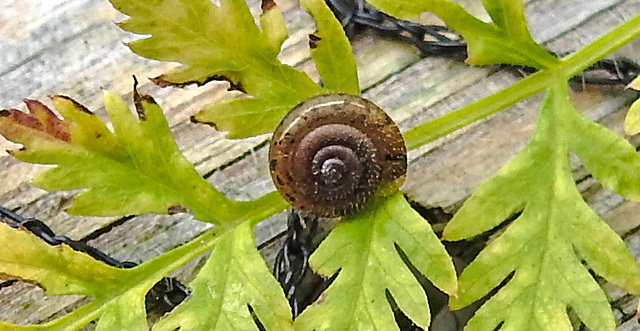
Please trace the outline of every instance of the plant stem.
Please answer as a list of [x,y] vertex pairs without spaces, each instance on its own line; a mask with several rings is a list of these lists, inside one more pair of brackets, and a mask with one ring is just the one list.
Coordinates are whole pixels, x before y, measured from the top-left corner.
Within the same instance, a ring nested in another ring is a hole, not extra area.
[[604,57],[640,35],[640,13],[588,45],[564,58],[558,64],[533,74],[521,80],[513,85],[485,98],[470,104],[446,115],[408,130],[404,135],[408,149],[414,149],[512,105],[543,90],[554,82],[560,80],[568,80]]
[[535,73],[523,79],[517,83],[498,92],[490,96],[474,102],[455,111],[431,121],[420,125],[413,128],[404,133],[405,142],[409,150],[414,149],[474,122],[488,116],[514,104],[530,96],[539,92],[548,86],[549,79],[552,79],[552,75],[549,71],[546,70]]

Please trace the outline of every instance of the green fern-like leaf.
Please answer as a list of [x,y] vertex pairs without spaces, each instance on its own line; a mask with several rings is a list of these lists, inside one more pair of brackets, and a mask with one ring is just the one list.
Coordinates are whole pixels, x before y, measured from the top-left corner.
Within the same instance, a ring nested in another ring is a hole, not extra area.
[[[251,98],[235,99],[213,105],[194,117],[197,121],[215,124],[218,129],[229,132],[229,137],[240,138],[272,131],[286,112],[301,101],[322,91],[306,74],[279,62],[276,58],[286,30],[280,21],[277,6],[267,6],[268,11],[263,15],[265,26],[262,30],[257,26],[244,0],[222,0],[219,6],[208,0],[133,1],[125,0],[110,0],[115,8],[131,17],[119,25],[124,29],[135,33],[152,35],[148,38],[135,41],[128,45],[136,53],[149,58],[180,63],[186,65],[153,79],[158,84],[183,86],[190,83],[203,84],[211,80],[228,80],[233,88],[247,93]],[[249,124],[247,129],[238,122]]]
[[104,312],[97,326],[96,330],[100,331],[121,330],[138,330],[142,331],[148,329],[145,307],[145,293],[144,288],[135,288],[134,290],[127,292],[116,299],[108,303]]
[[[0,133],[10,140],[24,145],[23,149],[10,152],[17,158],[26,162],[58,165],[43,173],[34,180],[35,184],[47,190],[87,189],[75,198],[72,206],[68,209],[70,213],[101,216],[152,213],[164,214],[187,210],[200,220],[218,224],[240,220],[246,209],[260,206],[265,200],[250,202],[237,202],[229,200],[205,181],[182,155],[175,143],[161,110],[152,98],[135,92],[135,96],[137,120],[122,99],[110,93],[105,93],[104,100],[114,128],[112,133],[99,118],[81,105],[68,98],[60,96],[53,96],[54,107],[65,117],[60,119],[42,103],[35,101],[26,101],[30,112],[26,114],[16,110],[4,110],[0,117]],[[281,199],[274,194],[267,198],[269,205]],[[276,202],[275,207],[282,209],[284,205]],[[218,206],[214,211],[210,206]]]
[[67,329],[76,329],[101,315],[108,325],[147,326],[144,302],[145,294],[154,283],[152,279],[139,278],[139,271],[118,269],[97,261],[84,253],[78,252],[65,245],[51,246],[30,233],[20,229],[13,229],[6,225],[0,224],[0,263],[0,271],[5,275],[31,281],[40,285],[48,295],[68,295],[73,294],[89,296],[95,298],[92,302],[70,314],[39,327],[31,326],[19,326],[0,322],[0,330],[12,330],[46,328],[58,330]]
[[483,0],[484,6],[494,23],[486,23],[466,12],[459,4],[446,0],[367,0],[373,5],[394,16],[410,19],[423,12],[432,12],[445,21],[449,28],[460,33],[468,43],[468,63],[479,65],[500,63],[531,66],[540,69],[558,63],[557,59],[533,40],[529,34],[524,15],[524,6],[522,1],[504,0]]
[[448,224],[443,235],[446,240],[459,240],[471,238],[495,227],[517,211],[524,209],[507,229],[488,245],[461,275],[459,296],[451,301],[452,308],[461,308],[483,297],[507,278],[511,277],[504,287],[484,304],[468,324],[468,330],[491,330],[503,323],[501,328],[507,330],[572,330],[566,309],[571,308],[590,330],[614,330],[615,324],[606,296],[580,260],[606,280],[634,294],[640,293],[640,270],[620,238],[588,207],[575,187],[569,165],[568,152],[574,151],[594,175],[607,187],[634,201],[640,192],[640,159],[632,146],[619,136],[577,114],[570,101],[565,83],[558,83],[549,89],[531,142],[520,154],[492,178],[483,183]]
[[273,131],[285,113],[302,101],[314,95],[331,92],[359,94],[355,65],[349,43],[339,24],[322,1],[305,1],[305,6],[314,16],[318,25],[317,37],[322,39],[312,53],[326,88],[322,88],[316,84],[305,74],[280,62],[277,58],[282,43],[286,38],[287,34],[282,15],[273,1],[263,1],[262,5],[264,12],[261,18],[261,29],[256,25],[244,0],[222,0],[219,6],[208,0],[134,1],[110,0],[116,9],[131,17],[119,25],[124,29],[135,33],[152,35],[151,37],[128,44],[133,51],[148,58],[182,63],[186,66],[152,79],[158,84],[183,86],[192,83],[201,85],[211,80],[228,80],[231,84],[231,88],[246,93],[245,97],[232,99],[214,104],[193,116],[194,121],[212,124],[221,131],[228,131],[228,138],[241,138]]
[[[460,308],[480,299],[509,277],[507,284],[480,309],[468,325],[469,330],[491,330],[501,325],[501,329],[528,330],[567,330],[572,328],[566,313],[570,307],[589,329],[610,330],[616,327],[605,294],[581,263],[581,259],[598,274],[610,282],[632,293],[638,293],[640,278],[637,265],[622,241],[583,201],[573,182],[568,161],[569,151],[577,154],[587,169],[606,187],[635,202],[640,191],[640,161],[633,147],[614,133],[578,115],[569,100],[567,79],[606,54],[603,47],[611,37],[606,36],[562,61],[548,58],[550,54],[537,45],[533,45],[525,26],[520,2],[484,1],[485,7],[495,23],[489,24],[480,22],[449,1],[395,2],[371,0],[392,13],[416,14],[425,10],[433,11],[451,27],[463,34],[469,43],[469,62],[526,64],[543,70],[492,96],[462,108],[444,117],[410,130],[406,135],[409,147],[415,147],[445,134],[505,107],[546,87],[549,91],[533,138],[525,150],[473,194],[445,229],[444,238],[450,240],[468,239],[490,230],[519,212],[519,217],[472,262],[461,275],[459,296],[451,299],[452,308]],[[611,50],[638,35],[638,16],[619,27],[620,42],[608,45]]]
[[401,310],[417,325],[424,328],[429,327],[430,315],[426,293],[399,254],[398,249],[404,253],[415,268],[445,293],[455,295],[457,287],[454,267],[450,258],[427,222],[410,207],[400,192],[379,202],[373,207],[342,221],[329,235],[311,257],[310,264],[315,271],[328,278],[339,272],[337,278],[316,303],[306,309],[296,320],[296,329],[304,330],[398,330],[386,293],[388,291]]
[[[99,262],[85,254],[77,252],[67,246],[61,246],[54,249],[40,239],[25,231],[18,229],[13,229],[4,224],[0,224],[0,242],[6,243],[0,246],[1,251],[0,262],[3,274],[9,275],[36,282],[45,288],[47,295],[62,295],[77,294],[98,297],[106,295],[122,285],[126,271],[112,267]],[[5,245],[10,242],[11,246]]]
[[155,330],[258,330],[249,309],[253,309],[256,315],[267,330],[292,330],[291,312],[283,292],[256,248],[253,239],[252,227],[246,222],[219,239],[209,260],[197,277],[190,285],[193,292],[186,301],[179,306],[168,316],[154,327]]
[[345,93],[359,96],[360,92],[358,81],[356,65],[353,56],[353,51],[340,22],[334,16],[327,5],[323,0],[302,0],[300,5],[313,16],[317,26],[316,32],[310,36],[310,42],[311,54],[316,65],[318,71],[322,77],[325,88],[330,91],[336,93]]

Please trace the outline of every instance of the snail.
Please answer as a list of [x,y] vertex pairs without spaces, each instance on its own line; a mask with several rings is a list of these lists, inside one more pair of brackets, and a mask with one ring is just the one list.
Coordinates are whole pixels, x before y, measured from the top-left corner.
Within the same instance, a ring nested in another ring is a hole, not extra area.
[[314,97],[303,102],[292,109],[284,118],[275,131],[271,141],[269,153],[269,167],[274,184],[282,196],[297,210],[313,216],[324,217],[339,217],[355,212],[377,192],[384,188],[399,188],[405,177],[407,165],[406,148],[399,130],[391,118],[372,102],[357,96],[341,94],[333,94]]

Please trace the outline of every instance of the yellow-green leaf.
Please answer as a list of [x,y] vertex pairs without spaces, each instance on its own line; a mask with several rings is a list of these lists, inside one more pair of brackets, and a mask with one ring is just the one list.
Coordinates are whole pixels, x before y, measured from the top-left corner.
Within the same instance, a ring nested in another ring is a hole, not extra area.
[[289,105],[258,98],[244,98],[242,99],[233,99],[216,103],[208,107],[204,110],[196,114],[192,117],[195,122],[210,124],[219,130],[228,132],[227,137],[232,139],[248,137],[259,133],[272,132],[282,119],[283,115],[292,109]]
[[[278,120],[291,108],[307,98],[322,93],[322,89],[305,74],[287,65],[282,64],[277,58],[282,41],[286,38],[286,31],[279,10],[265,1],[265,12],[261,20],[263,25],[262,30],[257,26],[244,0],[221,0],[218,6],[209,0],[156,0],[150,1],[110,0],[116,9],[130,17],[119,25],[124,29],[135,33],[151,35],[147,38],[132,42],[128,45],[136,53],[149,58],[182,63],[184,67],[171,71],[153,79],[157,84],[182,86],[192,83],[201,85],[213,80],[225,80],[230,82],[233,89],[239,90],[267,105],[280,105],[279,113],[272,113],[273,108],[262,110]],[[196,120],[214,124],[219,128],[236,128],[244,125],[236,121],[238,117],[230,117],[218,108],[210,107],[196,115]],[[245,137],[273,131],[277,122],[271,125],[261,124],[253,126],[253,130],[229,131],[232,137]],[[253,108],[257,113],[261,109]]]
[[145,297],[146,291],[141,288],[135,288],[109,302],[101,317],[97,326],[96,330],[101,331],[121,330],[142,331],[148,330],[148,325],[145,307]]
[[53,97],[54,106],[65,118],[59,119],[44,105],[36,101],[28,101],[29,115],[13,109],[0,112],[0,133],[10,140],[24,145],[23,149],[10,151],[15,157],[25,162],[53,164],[58,166],[39,175],[34,181],[36,185],[48,190],[63,190],[86,189],[76,197],[68,211],[72,213],[98,216],[155,213],[161,214],[188,211],[200,220],[218,224],[239,221],[246,213],[246,208],[259,207],[282,209],[286,206],[275,193],[252,202],[237,202],[229,200],[205,181],[179,151],[160,108],[150,96],[141,95],[134,92],[137,119],[122,99],[110,93],[105,93],[104,102],[115,131],[110,131],[98,117],[71,99],[60,96]]
[[216,330],[258,330],[250,312],[250,307],[267,330],[292,330],[291,312],[283,292],[255,246],[252,229],[249,223],[244,223],[232,231],[219,238],[207,263],[196,278],[190,285],[193,291],[191,295],[169,315],[155,326],[154,330]]
[[[572,148],[584,162],[585,166],[607,185],[629,196],[636,196],[640,190],[640,181],[634,179],[630,172],[640,172],[638,157],[623,139],[604,128],[581,117],[572,106],[565,82],[557,82],[550,88],[544,103],[531,141],[519,155],[495,175],[479,187],[445,228],[444,239],[459,240],[471,238],[494,227],[520,208],[521,212],[464,270],[459,279],[460,289],[458,297],[451,297],[450,306],[456,310],[482,298],[508,278],[505,285],[481,307],[467,325],[468,330],[491,330],[497,327],[514,330],[573,330],[566,311],[570,308],[590,330],[614,330],[616,325],[605,294],[580,259],[599,276],[633,294],[640,294],[640,270],[623,242],[585,203],[575,185],[569,164],[568,153]],[[606,163],[597,159],[596,154],[607,155]]]
[[309,36],[309,44],[314,62],[323,82],[325,88],[334,93],[345,93],[355,95],[359,95],[360,91],[357,74],[357,70],[351,45],[340,23],[335,17],[325,2],[321,0],[301,0],[300,4],[305,10],[311,14],[316,23],[316,31]]
[[111,267],[94,259],[88,255],[74,250],[66,245],[50,246],[43,241],[26,230],[14,229],[5,224],[0,223],[0,273],[37,283],[44,289],[48,295],[63,295],[76,294],[97,297],[101,297],[109,294],[122,286],[126,273],[124,270]]
[[632,103],[625,118],[624,124],[624,128],[625,134],[630,135],[634,135],[640,133],[640,101],[636,99],[636,101]]
[[631,201],[640,202],[640,191],[638,187],[640,180],[640,159],[634,147],[626,140],[610,130],[587,119],[573,111],[567,116],[567,120],[570,125],[566,127],[567,131],[569,147],[580,159],[589,172],[605,187],[621,195],[626,199]]
[[264,38],[272,48],[273,52],[276,56],[280,51],[281,45],[288,38],[288,33],[282,13],[276,3],[272,0],[263,0],[261,5],[263,13],[260,17],[261,31]]
[[426,293],[407,265],[403,262],[398,249],[404,253],[416,269],[444,292],[454,296],[457,290],[454,267],[450,258],[427,222],[410,207],[401,193],[396,193],[362,212],[342,221],[321,244],[309,260],[313,270],[326,277],[331,277],[339,270],[338,276],[318,301],[305,309],[295,322],[296,328],[302,330],[397,330],[398,328],[386,295],[387,290],[398,306],[414,323],[423,328],[427,328],[431,320]]
[[468,63],[479,65],[499,63],[530,66],[540,69],[556,64],[559,60],[533,40],[528,31],[524,17],[524,7],[521,0],[483,0],[484,5],[494,23],[486,23],[468,13],[459,5],[449,0],[369,0],[367,1],[391,15],[410,19],[425,11],[432,12],[442,19],[448,27],[461,34],[468,44]]

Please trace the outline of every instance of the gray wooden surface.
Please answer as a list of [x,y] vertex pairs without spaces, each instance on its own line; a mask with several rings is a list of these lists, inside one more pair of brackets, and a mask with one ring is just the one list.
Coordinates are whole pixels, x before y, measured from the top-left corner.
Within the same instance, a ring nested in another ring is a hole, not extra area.
[[[105,89],[131,100],[132,74],[140,78],[156,76],[176,65],[144,59],[131,53],[122,43],[139,37],[121,31],[112,23],[124,18],[104,0],[0,0],[0,108],[25,108],[20,104],[23,98],[46,100],[49,94],[66,94],[105,118],[100,89]],[[404,130],[433,119],[511,84],[520,77],[512,71],[489,67],[471,67],[449,59],[436,57],[420,58],[412,47],[365,34],[353,41],[364,96],[384,108]],[[439,206],[452,213],[475,188],[516,154],[525,144],[531,132],[541,99],[538,95],[484,120],[410,152],[409,175],[403,190],[411,198],[427,206]],[[90,238],[90,243],[120,259],[145,261],[188,240],[209,227],[186,215],[162,216],[148,215],[127,219],[71,216],[63,212],[64,205],[74,192],[46,192],[30,184],[30,178],[47,167],[18,162],[3,151],[17,146],[0,139],[0,205],[17,210],[23,215],[44,220],[55,231],[75,239]],[[180,148],[201,174],[210,174],[206,180],[230,197],[239,200],[253,199],[273,190],[266,168],[266,135],[243,140],[229,140],[209,127],[190,123],[188,117],[212,102],[228,97],[225,83],[213,83],[201,88],[160,88],[142,79],[141,92],[152,94],[164,110]],[[576,49],[640,11],[640,0],[559,1],[527,0],[527,16],[534,38],[555,52]],[[636,257],[640,260],[640,207],[603,188],[576,163],[575,176],[587,201],[625,240]],[[71,307],[81,298],[73,296],[45,298],[39,288],[22,283],[0,290],[0,319],[20,323],[32,323],[55,318],[63,307]],[[579,110],[619,133],[627,107],[636,95],[619,87],[577,86],[574,98]],[[308,35],[313,29],[312,21],[293,0],[279,0],[290,30],[290,38],[284,45],[281,60],[305,71],[316,78],[306,45]],[[621,325],[618,330],[640,330],[633,316],[638,299],[605,284]],[[276,215],[256,227],[256,239],[268,261],[272,261],[278,240],[272,240],[284,230],[284,215]],[[640,42],[634,42],[616,53],[640,62]],[[190,280],[201,261],[195,261],[176,273],[180,279]],[[465,1],[464,6],[474,14],[485,15],[478,1]],[[252,11],[258,12],[258,1],[250,0]],[[631,138],[636,147],[640,139]]]

